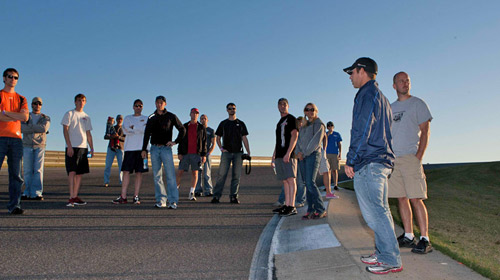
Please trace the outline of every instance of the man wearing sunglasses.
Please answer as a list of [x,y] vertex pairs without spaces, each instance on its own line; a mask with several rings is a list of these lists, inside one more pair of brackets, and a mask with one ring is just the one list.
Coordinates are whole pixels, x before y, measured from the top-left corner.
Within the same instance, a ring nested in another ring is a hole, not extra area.
[[29,115],[29,121],[20,123],[23,136],[23,159],[25,186],[24,192],[21,198],[23,200],[43,200],[43,184],[44,158],[46,142],[46,133],[47,135],[50,127],[50,117],[41,113],[42,104],[42,100],[39,96],[32,99],[32,111]]
[[232,165],[232,175],[230,195],[230,202],[234,204],[239,204],[238,193],[242,168],[243,162],[242,156],[243,152],[243,143],[249,156],[250,154],[249,143],[247,138],[248,132],[245,123],[236,117],[236,105],[233,103],[229,103],[226,107],[229,117],[220,123],[216,131],[216,142],[222,153],[217,182],[214,189],[212,203],[219,203],[231,163]]
[[343,69],[350,77],[353,87],[359,89],[355,97],[353,112],[350,147],[346,158],[345,172],[347,176],[354,179],[354,186],[360,209],[367,224],[374,231],[376,252],[368,256],[361,257],[362,262],[368,265],[366,271],[376,274],[386,274],[392,272],[400,272],[403,268],[398,244],[394,230],[394,225],[388,201],[388,177],[394,165],[394,155],[392,147],[392,136],[391,132],[392,114],[390,104],[379,88],[375,80],[378,70],[376,62],[372,58],[363,57],[356,60],[352,66]]
[[21,194],[21,188],[23,183],[23,179],[21,175],[21,163],[23,155],[23,145],[21,131],[21,122],[27,121],[29,117],[29,112],[26,98],[15,92],[15,86],[17,85],[19,74],[17,70],[13,68],[8,68],[3,73],[4,88],[0,92],[0,169],[6,155],[7,157],[9,180],[9,201],[7,207],[10,214],[16,215],[25,213],[20,204]]

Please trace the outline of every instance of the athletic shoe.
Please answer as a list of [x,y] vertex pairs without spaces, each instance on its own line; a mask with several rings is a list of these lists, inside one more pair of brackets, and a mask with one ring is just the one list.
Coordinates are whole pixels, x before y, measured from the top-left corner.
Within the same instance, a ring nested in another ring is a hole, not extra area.
[[85,205],[88,203],[82,200],[77,196],[78,197],[73,198],[73,204],[76,205]]
[[157,203],[153,206],[156,208],[165,208],[166,206],[166,204],[162,204],[161,202],[159,203]]
[[233,197],[230,199],[230,203],[235,204],[240,204],[240,202],[237,197]]
[[327,215],[326,211],[320,214],[321,213],[315,213],[312,215],[312,219],[321,219],[326,217]]
[[334,186],[334,190],[339,190],[338,186]]
[[282,210],[287,206],[284,205],[282,206],[281,206],[277,208],[272,210],[273,213],[278,213],[282,212]]
[[220,201],[217,197],[213,197],[213,200],[212,198],[211,203],[215,204],[220,203]]
[[39,195],[33,198],[30,199],[32,200],[43,201],[44,199],[42,195]]
[[401,266],[392,266],[382,263],[378,262],[377,264],[368,266],[366,268],[367,271],[376,274],[387,274],[391,272],[399,272],[403,270],[403,267]]
[[285,208],[278,214],[281,216],[287,216],[296,215],[297,213],[297,211],[295,207],[289,206],[285,206]]
[[173,210],[177,209],[177,204],[174,202],[168,204],[168,209],[175,209]]
[[188,199],[191,201],[196,201],[196,198],[194,193],[189,193],[189,195]]
[[140,198],[137,196],[135,196],[133,200],[133,203],[139,205],[140,203]]
[[416,245],[416,241],[415,237],[412,239],[407,238],[405,235],[405,233],[404,233],[397,238],[397,239],[399,246],[399,247],[414,248]]
[[69,202],[65,205],[68,207],[74,207],[74,200],[75,199],[71,198],[67,201]]
[[122,197],[121,194],[118,198],[113,200],[112,203],[115,204],[125,204],[127,203],[127,199]]
[[327,192],[326,197],[328,199],[332,199],[339,198],[339,196],[335,195],[333,192],[329,194]]
[[369,265],[374,265],[378,263],[377,255],[374,253],[368,256],[361,256],[360,258],[361,262],[362,262]]
[[22,209],[18,207],[14,208],[11,212],[10,210],[9,214],[14,215],[22,215],[25,211]]
[[418,243],[411,251],[414,253],[422,254],[426,254],[433,251],[433,247],[432,247],[431,243],[424,238],[422,238]]
[[104,183],[103,186],[104,187],[109,187],[109,184],[108,183]]
[[305,203],[298,203],[297,205],[296,203],[296,208],[300,208],[305,206]]
[[312,219],[313,213],[311,213],[307,212],[301,219],[303,220],[307,220]]

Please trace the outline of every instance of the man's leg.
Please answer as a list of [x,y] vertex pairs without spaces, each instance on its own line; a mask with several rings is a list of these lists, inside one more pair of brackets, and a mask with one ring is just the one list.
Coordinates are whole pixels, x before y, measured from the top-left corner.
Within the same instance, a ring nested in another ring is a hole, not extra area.
[[191,187],[190,192],[194,192],[195,189],[198,181],[198,174],[199,172],[197,170],[193,170],[192,173]]
[[179,169],[176,175],[176,185],[179,186],[180,186],[181,178],[182,180],[182,176],[184,172],[184,170],[183,169]]
[[75,182],[76,172],[74,171],[72,171],[68,173],[68,178],[69,190],[69,194],[70,198],[72,198],[76,197],[74,190]]
[[20,201],[21,195],[21,191],[23,180],[21,175],[22,165],[23,149],[22,140],[20,139],[10,138],[7,150],[7,158],[9,178],[9,197],[8,210],[11,211],[17,208],[21,208]]
[[207,155],[203,170],[203,181],[204,179],[203,186],[204,191],[203,189],[205,195],[211,195],[213,192],[213,188],[211,176],[211,157]]
[[172,147],[162,147],[160,154],[163,162],[166,177],[167,185],[167,191],[168,201],[171,203],[178,203],[179,198],[179,194],[176,182],[175,168],[173,158]]
[[135,185],[134,196],[139,196],[139,194],[142,182],[142,177],[143,173],[141,172],[136,172],[135,179]]
[[223,190],[224,186],[228,173],[231,161],[232,155],[232,153],[226,152],[222,152],[220,164],[219,166],[218,177],[216,184],[214,188],[214,194],[213,192],[214,198],[215,198],[219,200],[222,195]]
[[337,169],[333,169],[333,167],[331,171],[332,175],[333,183],[334,186],[338,186],[338,171]]
[[231,186],[230,197],[234,198],[238,198],[239,187],[240,183],[242,167],[243,162],[242,157],[241,157],[243,153],[239,152],[240,153],[234,153],[234,155],[232,161],[233,166],[232,167],[232,175]]
[[125,199],[127,196],[127,191],[130,179],[130,172],[128,171],[123,171],[123,177],[122,184],[121,197]]
[[81,187],[82,174],[76,174],[74,178],[74,194],[75,196],[73,197],[77,197],[79,193],[80,185]]
[[422,199],[410,199],[412,205],[415,213],[415,217],[418,224],[419,229],[420,229],[421,236],[429,236],[428,233],[428,215],[426,207]]
[[410,202],[408,198],[404,197],[399,197],[401,198],[397,198],[398,200],[399,211],[402,221],[404,228],[404,232],[413,234],[413,219],[412,210],[410,206]]
[[43,148],[37,148],[33,150],[33,175],[31,185],[32,183],[32,192],[34,191],[35,192],[31,194],[35,197],[42,196],[43,192],[43,183],[44,163],[44,159],[45,149]]
[[288,192],[289,198],[287,202],[289,206],[295,207],[296,186],[295,178],[291,177],[293,178],[288,178],[283,182],[286,182],[286,184],[284,184],[284,189],[288,188]]
[[25,189],[23,193],[24,196],[30,197],[34,197],[35,195],[35,191],[32,184],[33,175],[34,163],[34,157],[33,155],[34,151],[32,148],[28,147],[24,147],[23,150],[23,167],[24,181]]
[[156,202],[165,205],[167,199],[167,195],[163,181],[163,177],[162,164],[160,153],[160,148],[152,144],[150,151],[150,155],[153,172],[153,176],[155,188],[155,198]]
[[110,174],[113,161],[116,153],[109,147],[107,149],[105,165],[104,176],[104,185],[109,184],[110,178]]
[[123,172],[121,171],[122,169],[122,165],[124,153],[124,151],[120,149],[118,150],[116,150],[116,156],[119,169],[119,180],[121,185],[123,178]]

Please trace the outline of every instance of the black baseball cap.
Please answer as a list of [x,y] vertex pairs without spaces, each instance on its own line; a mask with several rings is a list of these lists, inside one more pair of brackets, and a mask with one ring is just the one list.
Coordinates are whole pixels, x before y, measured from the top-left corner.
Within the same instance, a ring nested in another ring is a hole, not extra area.
[[373,59],[366,57],[363,57],[359,58],[354,62],[352,66],[343,69],[343,71],[349,74],[351,74],[354,69],[357,68],[364,68],[366,72],[377,74],[378,72],[378,68],[377,64]]
[[160,100],[161,100],[166,103],[166,98],[165,97],[160,95],[161,96],[157,96],[155,100],[155,101]]

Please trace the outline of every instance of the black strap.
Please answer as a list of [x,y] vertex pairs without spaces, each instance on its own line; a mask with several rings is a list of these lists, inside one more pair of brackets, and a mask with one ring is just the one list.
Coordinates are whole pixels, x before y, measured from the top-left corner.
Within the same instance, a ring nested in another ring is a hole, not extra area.
[[248,160],[248,163],[245,167],[245,174],[249,175],[251,172],[251,160]]

